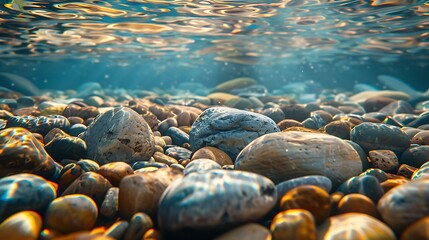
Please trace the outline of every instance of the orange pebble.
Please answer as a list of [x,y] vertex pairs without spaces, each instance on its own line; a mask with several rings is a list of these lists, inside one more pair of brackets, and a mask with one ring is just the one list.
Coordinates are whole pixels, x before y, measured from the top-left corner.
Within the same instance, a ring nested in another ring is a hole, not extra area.
[[379,214],[377,210],[376,206],[372,200],[366,196],[361,194],[353,193],[354,194],[349,194],[343,197],[340,201],[338,205],[338,213],[340,214],[353,212],[362,213],[369,215],[376,218],[379,218]]

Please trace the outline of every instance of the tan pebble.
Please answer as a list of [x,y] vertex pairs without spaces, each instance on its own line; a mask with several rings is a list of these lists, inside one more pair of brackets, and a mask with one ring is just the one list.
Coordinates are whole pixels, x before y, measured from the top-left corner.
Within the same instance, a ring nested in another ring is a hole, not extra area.
[[191,159],[192,160],[204,158],[213,160],[222,166],[225,165],[231,165],[234,163],[233,162],[229,156],[223,151],[219,149],[214,147],[207,146],[197,150],[192,156]]
[[140,212],[135,214],[134,214],[129,223],[129,226],[127,230],[123,239],[124,240],[138,240],[142,239],[143,235],[150,229],[153,228],[153,222],[149,215]]
[[278,213],[272,220],[270,228],[272,235],[272,240],[282,240],[286,239],[291,240],[299,240],[303,239],[310,240],[316,240],[316,226],[314,218],[310,212],[306,210],[302,209],[292,209]]
[[176,116],[177,122],[179,127],[180,126],[190,126],[191,124],[191,117],[189,112],[185,111],[182,112]]
[[369,239],[379,240],[395,240],[396,238],[394,232],[385,224],[379,220],[370,216],[366,214],[358,213],[347,213],[331,217],[321,225],[317,229],[317,239],[330,240],[349,240],[364,239],[371,240]]
[[280,206],[282,210],[296,209],[304,209],[309,211],[314,217],[317,223],[321,223],[329,216],[331,207],[331,202],[330,195],[323,189],[319,187],[310,185],[304,185],[295,188],[289,191],[282,197],[280,202]]
[[105,195],[108,190],[112,186],[109,181],[98,173],[89,172],[84,173],[77,179],[63,192],[62,196],[73,194],[83,194],[91,197],[96,203],[100,205],[104,199]]
[[127,163],[123,162],[113,162],[102,165],[98,171],[99,174],[103,176],[114,186],[119,186],[120,181],[126,176],[129,175],[133,174],[133,170],[131,166]]
[[37,213],[33,211],[21,211],[10,216],[6,219],[0,224],[0,235],[1,239],[20,240],[37,240],[42,226],[42,221],[41,216]]
[[349,194],[343,197],[340,201],[338,205],[338,213],[340,214],[353,212],[362,213],[369,215],[373,217],[378,218],[380,217],[376,206],[372,200],[366,196],[361,194],[353,193],[354,194]]
[[74,194],[60,197],[51,202],[46,212],[45,220],[45,224],[47,228],[59,231],[63,233],[70,233],[78,231],[87,230],[91,229],[94,225],[98,215],[98,211],[97,206],[93,200],[87,196],[80,194]]
[[429,216],[427,216],[410,225],[402,232],[400,240],[414,240],[425,239],[429,239]]
[[387,179],[387,180],[381,183],[380,184],[380,185],[383,189],[386,194],[389,190],[390,190],[396,187],[405,183],[409,182],[409,180],[403,179]]
[[172,145],[172,140],[170,136],[162,136],[162,137],[164,140],[167,146],[168,145]]
[[148,230],[144,235],[142,239],[143,240],[162,240],[162,236],[160,232],[157,230],[152,228]]
[[215,240],[235,240],[239,239],[254,240],[269,240],[271,239],[271,235],[270,231],[266,228],[258,224],[253,223],[249,223],[235,228],[215,238]]
[[178,161],[176,159],[165,154],[160,152],[156,152],[153,154],[153,158],[154,158],[156,162],[168,164],[166,165],[170,166],[172,164],[178,164]]
[[127,221],[121,220],[123,221],[118,221],[113,224],[108,228],[104,234],[104,236],[111,237],[115,239],[122,239],[123,235],[124,236],[129,224]]

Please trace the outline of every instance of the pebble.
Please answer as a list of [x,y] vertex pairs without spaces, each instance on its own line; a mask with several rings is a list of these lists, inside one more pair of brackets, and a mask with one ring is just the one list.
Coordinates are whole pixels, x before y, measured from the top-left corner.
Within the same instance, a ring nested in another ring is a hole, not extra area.
[[101,166],[97,173],[101,175],[107,179],[112,185],[117,187],[123,178],[126,176],[133,174],[134,172],[131,166],[128,164],[124,162],[111,162],[113,163],[108,163]]
[[[85,157],[87,153],[87,147],[86,142],[79,138],[71,136],[61,130],[57,128],[53,128],[45,137],[45,144],[44,148],[55,161],[59,162],[63,159],[72,159],[77,160],[81,159]],[[51,140],[46,139],[51,133],[54,135]]]
[[219,149],[214,147],[207,146],[202,148],[201,148],[196,151],[192,154],[191,160],[202,159],[210,159],[216,162],[220,165],[222,166],[227,165],[232,165],[234,164],[231,158],[223,151]]
[[382,217],[383,221],[389,225],[394,231],[400,232],[402,231],[411,224],[428,215],[429,215],[429,204],[428,200],[429,188],[429,178],[420,178],[422,179],[415,180],[405,183],[393,188],[385,194],[383,196],[378,203],[377,207]]
[[386,172],[392,173],[396,173],[399,167],[399,164],[398,159],[396,155],[393,151],[387,150],[370,150],[368,154],[369,157],[373,167],[376,168],[380,169]]
[[179,162],[176,159],[165,154],[160,152],[155,152],[153,155],[154,160],[159,163],[168,164],[166,165],[171,166],[172,164],[176,164]]
[[308,211],[312,214],[314,218],[316,223],[320,223],[324,221],[330,215],[331,205],[331,200],[329,195],[326,191],[319,187],[311,185],[306,185],[302,186],[299,186],[289,191],[281,198],[280,203],[280,207],[282,210],[297,209],[304,209]]
[[427,124],[429,123],[429,111],[428,111],[421,113],[418,117],[418,118],[411,122],[405,126],[412,127],[416,128],[422,125]]
[[377,179],[380,183],[385,181],[388,180],[388,176],[386,172],[380,169],[376,168],[369,168],[364,172],[359,175],[359,176],[363,176],[370,175],[376,177]]
[[398,186],[407,182],[409,182],[409,180],[405,179],[387,179],[387,180],[381,183],[380,184],[380,185],[383,189],[385,193],[394,188]]
[[70,123],[66,117],[59,115],[49,115],[47,116],[41,116],[37,117],[31,116],[13,116],[7,120],[6,128],[15,127],[21,127],[26,129],[31,132],[38,133],[45,135],[54,128],[58,128],[68,133],[70,127]]
[[367,239],[375,239],[392,240],[396,240],[394,232],[385,224],[379,220],[370,216],[366,214],[358,213],[347,213],[339,215],[330,217],[329,219],[317,228],[317,239],[332,240],[344,240]]
[[192,160],[189,164],[188,163],[183,171],[183,173],[185,176],[190,174],[191,173],[196,172],[201,173],[217,169],[221,169],[221,165],[220,165],[214,161],[209,159],[195,159],[197,160]]
[[429,217],[427,216],[426,216],[417,221],[406,228],[402,233],[400,239],[403,240],[410,240],[425,239],[429,239],[429,230],[428,232],[429,226]]
[[390,150],[396,153],[401,153],[407,149],[410,145],[410,140],[408,136],[401,129],[397,127],[384,124],[380,124],[367,122],[364,122],[353,128],[350,133],[352,141],[358,143],[364,150],[368,152],[372,150]]
[[168,168],[163,168],[155,171],[140,173],[124,177],[119,186],[119,193],[118,210],[121,217],[125,219],[130,219],[136,212],[144,212],[151,216],[155,216],[158,210],[158,202],[166,188],[174,181],[182,177],[182,172]]
[[352,147],[341,139],[336,137],[321,133],[313,133],[293,131],[284,132],[267,134],[258,138],[243,149],[240,153],[235,162],[235,169],[253,172],[266,176],[276,183],[302,176],[313,175],[322,175],[331,179],[333,186],[337,186],[349,178],[362,172],[362,165],[360,157]]
[[69,134],[72,136],[76,137],[80,135],[82,133],[86,131],[87,128],[88,127],[83,124],[74,124],[70,127]]
[[107,219],[112,219],[112,220],[118,217],[118,202],[119,188],[117,187],[113,187],[109,188],[100,207],[100,216],[101,216]]
[[290,119],[284,119],[277,123],[278,128],[282,131],[288,128],[293,127],[303,127],[303,124],[300,122],[296,120]]
[[284,181],[276,185],[277,192],[279,201],[284,194],[296,187],[304,185],[313,185],[321,188],[327,192],[329,193],[330,192],[332,187],[332,183],[330,179],[324,176],[320,175],[308,175],[310,176],[305,176],[296,178],[289,180]]
[[412,144],[425,145],[429,145],[429,130],[425,130],[417,133],[411,138],[411,142]]
[[17,127],[18,128],[12,127],[0,131],[0,177],[4,177],[10,175],[27,172],[28,173],[33,173],[41,176],[49,180],[57,180],[62,167],[54,161],[45,150],[42,145],[31,132],[23,128]]
[[36,212],[32,211],[22,211],[14,214],[10,216],[0,224],[0,235],[2,239],[25,240],[37,240],[41,231],[42,225],[42,219],[40,215]]
[[323,132],[340,138],[343,139],[349,140],[350,138],[350,133],[351,127],[349,123],[345,121],[337,120],[338,121],[333,121],[329,123],[323,127]]
[[138,212],[133,215],[129,222],[129,225],[127,229],[123,238],[123,240],[141,240],[145,233],[150,229],[154,227],[153,221],[152,220],[149,215],[145,214],[147,213]]
[[377,203],[379,199],[383,196],[384,192],[377,178],[371,175],[362,175],[364,176],[359,176],[353,177],[348,180],[341,185],[336,191],[338,191],[344,193],[345,195],[353,193],[359,193],[364,195],[368,197],[375,203]]
[[272,234],[272,240],[282,240],[286,239],[291,240],[299,240],[303,239],[310,240],[316,240],[316,226],[314,218],[312,214],[308,211],[304,209],[289,209],[291,210],[282,211],[277,214],[273,219],[270,226],[270,230]]
[[110,162],[121,161],[131,163],[140,160],[147,160],[151,157],[155,150],[154,135],[146,122],[137,112],[125,107],[119,107],[108,111],[98,116],[92,124],[88,128],[83,135],[82,138],[86,143],[88,147],[88,151],[87,156],[102,165]]
[[179,161],[185,159],[190,159],[192,154],[192,151],[183,147],[179,147],[172,145],[174,146],[167,146],[169,147],[165,150],[165,154],[169,156],[174,158]]
[[276,203],[277,195],[274,184],[268,179],[264,177],[253,173],[238,171],[216,170],[206,172],[190,174],[172,183],[164,192],[159,202],[158,222],[162,231],[168,234],[174,234],[174,236],[187,236],[195,234],[200,231],[216,233],[220,230],[227,229],[242,223],[256,220],[262,217],[272,209]]
[[202,113],[192,126],[190,134],[190,140],[191,148],[193,151],[206,146],[210,146],[218,148],[228,154],[234,160],[238,154],[245,146],[258,137],[265,134],[279,131],[274,121],[264,115],[246,111],[222,107],[217,107],[215,108],[209,108]]
[[272,119],[276,124],[285,119],[285,115],[283,111],[278,107],[271,107],[273,108],[268,108],[263,110],[261,113],[262,114]]
[[429,160],[429,148],[428,144],[423,146],[412,146],[404,151],[399,159],[400,164],[405,164],[418,168],[423,164]]
[[378,213],[376,204],[369,198],[366,196],[362,194],[352,193],[353,194],[344,195],[346,196],[342,197],[338,204],[337,208],[337,212],[340,214],[354,212],[366,214],[375,218],[380,218],[379,213]]
[[414,110],[411,104],[406,101],[400,100],[399,101],[395,101],[390,103],[384,107],[377,111],[384,114],[385,114],[389,116],[393,116],[397,114],[410,114],[414,113]]
[[234,240],[239,239],[254,240],[269,239],[273,239],[269,230],[263,226],[255,223],[248,223],[235,228],[213,239],[216,240]]
[[296,104],[285,104],[287,105],[283,105],[280,107],[284,114],[284,118],[286,119],[290,119],[295,120],[301,122],[310,117],[310,111],[308,110],[303,106]]
[[41,213],[43,212],[51,201],[55,199],[56,195],[56,189],[48,181],[36,175],[27,173],[23,173],[0,178],[0,194],[1,198],[0,207],[0,222],[15,213],[25,210],[32,210]]
[[166,135],[171,137],[172,138],[173,144],[180,146],[181,146],[186,143],[189,143],[189,136],[187,133],[176,127],[171,127],[166,131]]
[[418,170],[417,168],[410,166],[406,164],[401,164],[397,172],[397,175],[399,175],[409,179],[411,179],[412,176],[415,171]]
[[118,221],[117,221],[108,228],[103,235],[103,236],[110,237],[116,239],[122,239],[129,225],[128,221],[120,220]]
[[44,219],[45,226],[49,229],[55,230],[65,234],[79,231],[90,230],[95,224],[96,220],[98,216],[98,211],[96,203],[89,197],[81,194],[73,194],[71,195],[65,196],[57,198],[50,203],[46,212]]

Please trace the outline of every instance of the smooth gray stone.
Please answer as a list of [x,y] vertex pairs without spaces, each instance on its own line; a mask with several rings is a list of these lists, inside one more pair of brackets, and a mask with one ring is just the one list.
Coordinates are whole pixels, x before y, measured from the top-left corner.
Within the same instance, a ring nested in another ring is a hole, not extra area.
[[235,159],[239,152],[252,141],[262,135],[280,131],[275,122],[268,117],[261,114],[246,111],[223,107],[214,107],[205,110],[193,124],[190,133],[190,139],[191,149],[194,151],[205,146],[211,146],[216,147],[225,152],[233,159]]
[[331,191],[332,185],[332,181],[328,178],[324,176],[320,175],[310,175],[308,176],[300,177],[285,181],[282,182],[276,185],[276,187],[278,195],[278,200],[280,200],[282,196],[290,190],[296,187],[306,185],[312,185],[317,186],[323,189],[327,192],[329,193]]
[[185,176],[186,175],[187,175],[194,172],[205,172],[216,169],[220,169],[223,167],[216,162],[212,160],[208,159],[196,159],[187,164],[183,172]]

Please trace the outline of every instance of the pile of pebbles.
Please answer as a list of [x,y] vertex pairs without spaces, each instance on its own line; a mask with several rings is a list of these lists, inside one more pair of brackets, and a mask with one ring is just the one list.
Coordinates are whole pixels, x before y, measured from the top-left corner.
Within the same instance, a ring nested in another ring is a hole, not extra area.
[[244,239],[248,240],[273,239],[429,239],[429,215],[429,111],[427,102],[412,103],[413,96],[398,91],[376,91],[348,94],[320,93],[314,101],[305,104],[286,96],[269,94],[265,87],[250,78],[239,78],[218,85],[205,96],[161,94],[153,91],[110,91],[53,92],[38,96],[27,96],[11,91],[0,91],[0,239],[115,239],[119,240],[142,239]]

